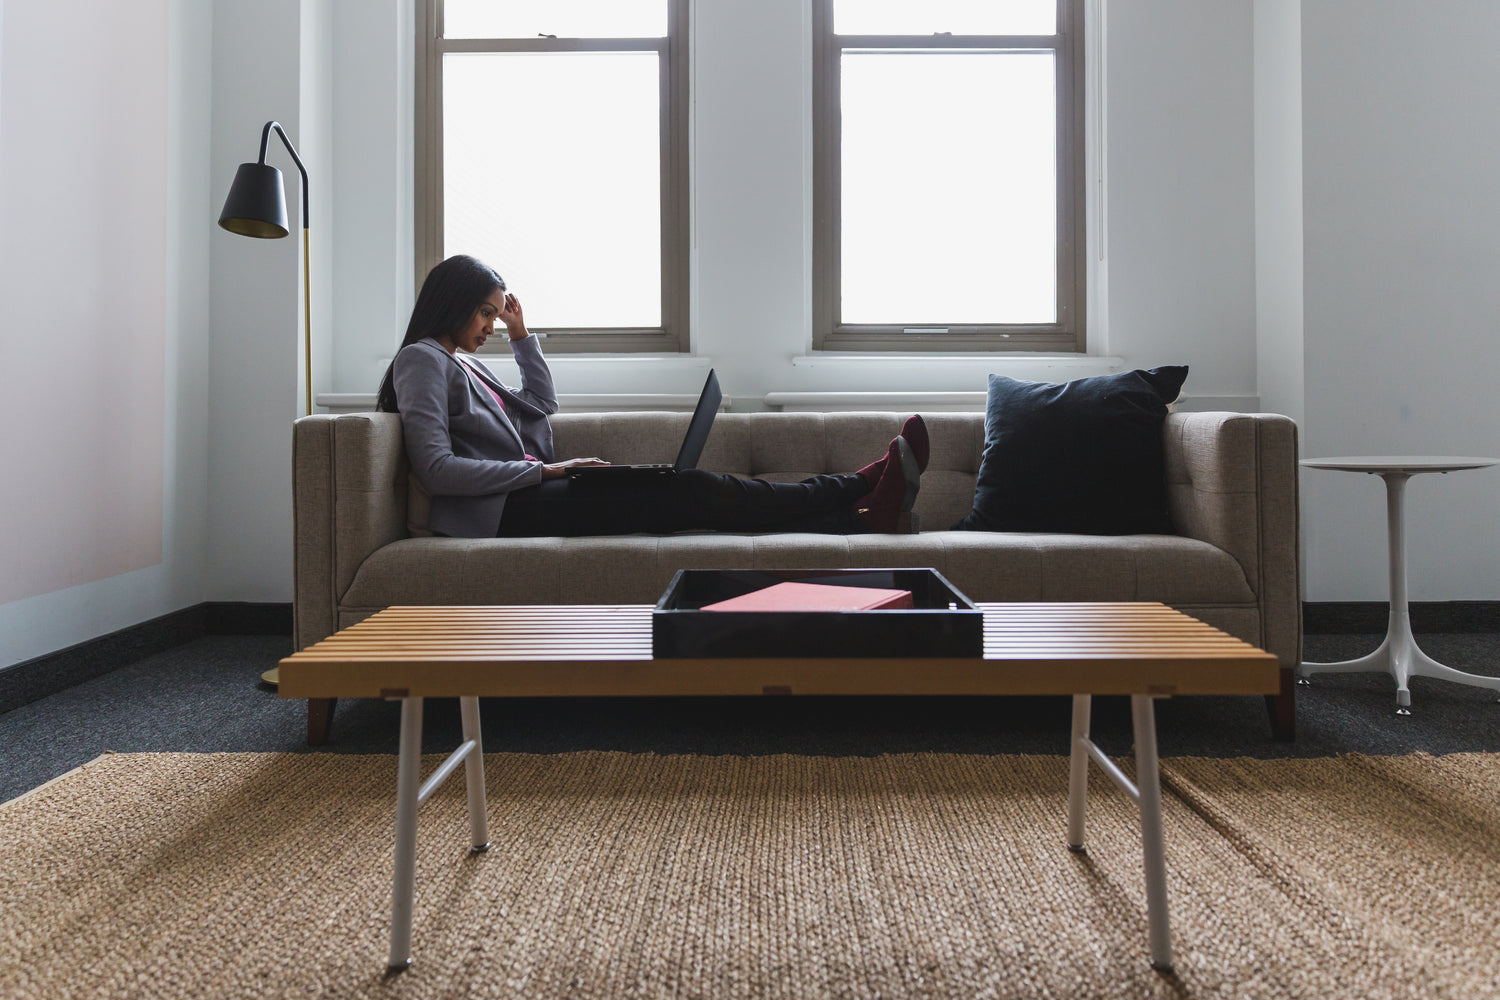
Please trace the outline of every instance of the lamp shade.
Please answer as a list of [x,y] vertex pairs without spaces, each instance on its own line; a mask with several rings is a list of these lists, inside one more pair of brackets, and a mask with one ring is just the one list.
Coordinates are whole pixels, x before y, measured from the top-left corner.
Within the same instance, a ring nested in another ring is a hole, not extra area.
[[239,166],[218,221],[221,228],[236,234],[259,238],[280,238],[289,235],[288,218],[281,170],[263,163],[243,163]]

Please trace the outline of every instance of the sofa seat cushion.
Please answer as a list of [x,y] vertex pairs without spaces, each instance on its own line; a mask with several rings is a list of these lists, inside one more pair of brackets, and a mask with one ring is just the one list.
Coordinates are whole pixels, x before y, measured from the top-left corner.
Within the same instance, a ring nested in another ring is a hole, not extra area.
[[938,531],[907,535],[857,535],[692,533],[661,536],[489,539],[412,538],[386,545],[365,559],[339,605],[345,609],[371,610],[394,605],[655,603],[678,568],[768,569],[926,566],[935,568],[975,601],[1156,601],[1177,605],[1254,605],[1255,599],[1237,562],[1221,549],[1191,538],[1159,535],[1092,536]]
[[947,541],[944,574],[976,601],[1029,600],[1054,601],[1154,601],[1174,605],[1255,605],[1255,597],[1238,562],[1222,550],[1200,540],[1174,535],[1136,535],[1094,536],[1036,533],[980,533],[959,531],[933,533]]

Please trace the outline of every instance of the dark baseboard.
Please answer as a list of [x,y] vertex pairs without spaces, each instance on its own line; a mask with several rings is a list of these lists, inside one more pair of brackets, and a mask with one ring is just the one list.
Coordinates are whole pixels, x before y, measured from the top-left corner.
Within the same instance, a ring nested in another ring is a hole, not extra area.
[[[1500,632],[1500,601],[1453,601],[1449,602],[1412,602],[1409,607],[1412,628],[1415,633],[1477,633]],[[1303,602],[1303,627],[1306,634],[1383,634],[1387,628],[1390,606],[1385,602]]]
[[284,635],[291,637],[293,630],[293,618],[292,605],[287,603],[212,602],[199,606],[207,609],[207,635]]
[[0,670],[0,714],[95,678],[136,661],[208,635],[285,635],[290,639],[292,631],[292,605],[237,602],[208,602],[184,609]]

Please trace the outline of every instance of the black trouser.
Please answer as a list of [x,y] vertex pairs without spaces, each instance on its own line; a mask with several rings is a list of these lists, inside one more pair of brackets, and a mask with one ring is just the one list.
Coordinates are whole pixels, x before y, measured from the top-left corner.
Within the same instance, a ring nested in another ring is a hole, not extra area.
[[854,502],[870,492],[866,480],[858,475],[820,475],[794,483],[775,483],[757,479],[741,479],[694,469],[649,479],[593,482],[564,478],[513,491],[508,495],[497,535],[507,537],[616,535],[634,533],[666,534],[688,528],[746,532],[783,531],[853,534],[867,531],[855,513]]

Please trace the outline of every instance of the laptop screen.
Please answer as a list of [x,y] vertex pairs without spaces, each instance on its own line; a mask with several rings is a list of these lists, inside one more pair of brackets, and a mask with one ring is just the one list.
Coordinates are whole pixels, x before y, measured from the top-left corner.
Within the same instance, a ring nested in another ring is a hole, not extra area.
[[696,468],[723,397],[715,372],[711,368],[674,465],[677,471]]

